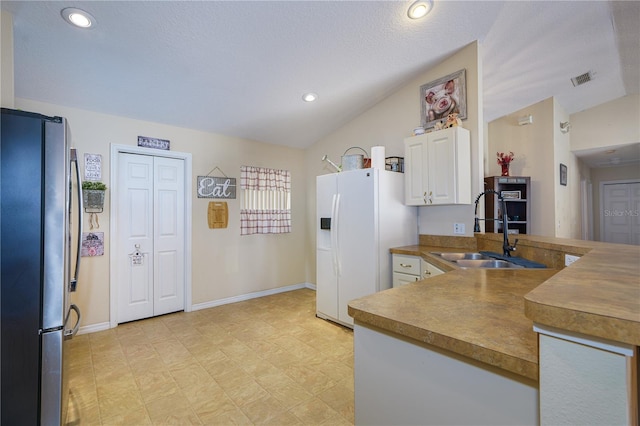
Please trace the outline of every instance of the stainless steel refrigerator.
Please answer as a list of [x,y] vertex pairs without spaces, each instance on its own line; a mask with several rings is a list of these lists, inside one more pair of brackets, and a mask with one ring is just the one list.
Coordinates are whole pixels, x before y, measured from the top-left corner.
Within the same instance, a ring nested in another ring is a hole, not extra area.
[[353,319],[348,314],[348,301],[390,288],[392,284],[392,262],[390,248],[418,243],[417,207],[404,206],[404,174],[371,168],[317,176],[316,180],[317,202],[316,297],[316,316],[353,328]]
[[80,321],[80,311],[70,300],[69,294],[75,287],[79,269],[81,229],[81,188],[78,163],[74,151],[69,148],[69,131],[66,119],[2,108],[0,133],[1,187],[0,197],[1,281],[1,425],[55,425],[65,422],[68,396],[65,349],[68,342],[77,331]]

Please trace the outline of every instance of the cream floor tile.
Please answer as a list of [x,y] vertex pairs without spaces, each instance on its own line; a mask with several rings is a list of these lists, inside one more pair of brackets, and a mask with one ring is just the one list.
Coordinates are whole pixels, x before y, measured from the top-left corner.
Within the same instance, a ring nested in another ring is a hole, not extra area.
[[233,409],[226,411],[216,415],[201,415],[200,417],[204,425],[254,425],[245,414],[239,408],[235,407]]
[[339,414],[320,399],[316,398],[312,398],[312,399],[301,404],[291,409],[290,412],[300,419],[304,424],[320,424],[333,418],[336,418]]
[[242,407],[242,410],[252,423],[258,425],[264,424],[281,415],[287,411],[285,407],[280,404],[277,399],[267,394],[260,398]]
[[145,410],[145,406],[140,395],[137,390],[124,390],[102,391],[99,388],[98,393],[98,398],[101,418],[108,419],[106,418],[115,417],[123,413],[128,413]]
[[140,375],[136,375],[136,380],[139,391],[146,405],[147,404],[154,400],[178,394],[181,390],[174,380],[170,372],[161,370],[159,371],[148,371]]
[[315,317],[315,292],[304,289],[189,313],[182,312],[124,324],[106,331],[79,336],[70,344],[69,355],[73,356],[70,371],[71,394],[68,419],[70,425],[158,425],[181,424],[230,425],[332,425],[354,424],[353,384],[353,336],[350,330]]

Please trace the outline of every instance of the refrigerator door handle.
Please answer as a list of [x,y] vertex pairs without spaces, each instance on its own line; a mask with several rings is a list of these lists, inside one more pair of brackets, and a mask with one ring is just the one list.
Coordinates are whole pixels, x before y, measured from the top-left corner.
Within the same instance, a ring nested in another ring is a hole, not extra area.
[[75,172],[77,180],[78,204],[78,224],[77,247],[75,270],[74,275],[70,281],[70,291],[74,292],[76,289],[79,273],[81,258],[83,222],[82,208],[83,204],[82,183],[76,149],[72,148],[71,151],[71,162],[75,164]]
[[341,272],[340,256],[339,249],[339,231],[340,225],[339,221],[340,201],[340,194],[335,194],[335,205],[334,214],[332,220],[335,224],[332,228],[333,236],[334,237],[333,246],[334,261],[336,272],[336,276],[339,276]]
[[65,326],[69,319],[72,310],[76,312],[77,318],[76,323],[72,329],[64,329],[64,339],[67,340],[72,339],[78,332],[81,319],[81,314],[80,310],[77,305],[71,304],[65,320]]
[[336,224],[335,220],[336,198],[336,194],[333,194],[332,198],[332,202],[330,218],[332,224],[330,228],[329,227],[330,237],[331,259],[333,271],[337,277],[337,269],[335,249],[336,249],[336,232],[335,228]]

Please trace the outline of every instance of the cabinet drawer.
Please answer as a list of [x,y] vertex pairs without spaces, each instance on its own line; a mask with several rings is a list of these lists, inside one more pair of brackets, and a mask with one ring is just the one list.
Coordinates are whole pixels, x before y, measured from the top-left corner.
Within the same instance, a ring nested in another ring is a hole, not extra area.
[[393,271],[407,274],[411,274],[419,276],[421,275],[421,258],[416,256],[411,256],[393,254]]
[[422,263],[422,277],[425,278],[430,278],[444,273],[444,271],[429,263],[423,260]]
[[393,287],[395,288],[404,285],[412,283],[420,280],[421,278],[419,276],[407,274],[397,272],[393,272]]

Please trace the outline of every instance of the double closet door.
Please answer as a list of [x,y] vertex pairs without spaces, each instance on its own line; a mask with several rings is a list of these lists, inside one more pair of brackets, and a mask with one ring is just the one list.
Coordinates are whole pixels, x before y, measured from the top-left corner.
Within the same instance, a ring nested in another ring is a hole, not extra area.
[[184,160],[136,154],[119,153],[116,190],[118,222],[117,237],[118,262],[117,275],[118,297],[117,322],[120,323],[184,310],[185,266],[185,221]]

